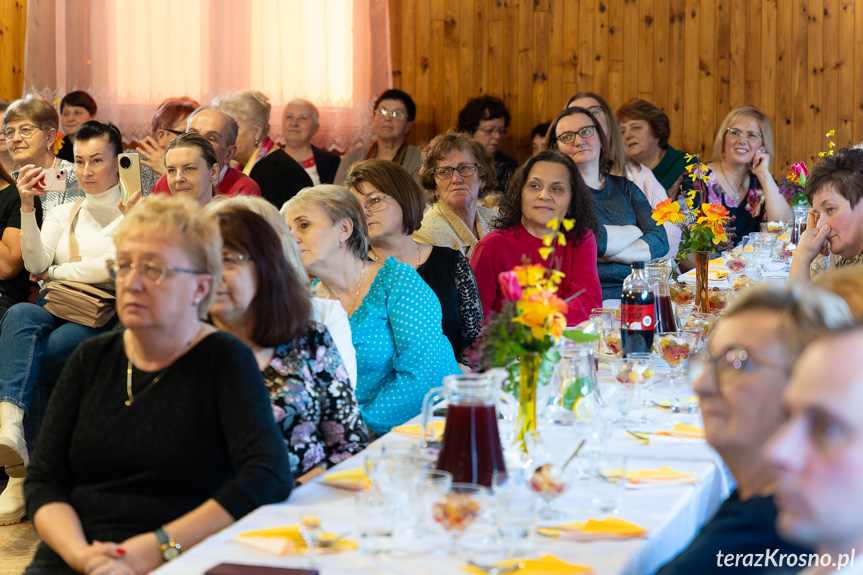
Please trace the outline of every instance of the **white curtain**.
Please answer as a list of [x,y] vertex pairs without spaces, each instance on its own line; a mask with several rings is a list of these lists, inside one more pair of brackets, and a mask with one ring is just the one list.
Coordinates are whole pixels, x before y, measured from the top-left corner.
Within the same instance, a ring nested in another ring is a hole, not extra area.
[[255,89],[267,94],[273,107],[270,136],[279,141],[282,106],[293,98],[305,98],[316,103],[321,114],[321,128],[313,142],[321,148],[343,150],[370,140],[372,104],[375,96],[392,85],[387,0],[28,0],[24,90],[42,93],[56,101],[71,90],[87,90],[99,104],[98,119],[118,124],[126,141],[138,140],[149,134],[150,120],[160,102],[168,97],[188,96],[206,105],[214,97],[235,90]]

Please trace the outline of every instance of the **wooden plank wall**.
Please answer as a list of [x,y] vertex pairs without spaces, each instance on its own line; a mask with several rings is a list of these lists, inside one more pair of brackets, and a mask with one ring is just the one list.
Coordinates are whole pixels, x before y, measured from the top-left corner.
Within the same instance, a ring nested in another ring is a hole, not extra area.
[[24,44],[26,24],[26,0],[0,0],[0,99],[13,100],[20,97],[23,85],[24,49]]
[[754,104],[771,118],[776,151],[772,167],[775,175],[781,175],[788,163],[804,160],[811,165],[819,151],[827,149],[826,131],[836,129],[835,141],[840,147],[863,140],[863,2],[852,0],[389,0],[394,86],[412,94],[419,109],[411,139],[420,143],[456,124],[457,113],[470,97],[487,94],[503,97],[514,119],[501,149],[521,160],[530,153],[529,131],[535,124],[552,119],[574,92],[585,89],[604,95],[614,109],[636,96],[662,107],[671,120],[673,147],[710,156],[715,130],[731,108],[743,104]]

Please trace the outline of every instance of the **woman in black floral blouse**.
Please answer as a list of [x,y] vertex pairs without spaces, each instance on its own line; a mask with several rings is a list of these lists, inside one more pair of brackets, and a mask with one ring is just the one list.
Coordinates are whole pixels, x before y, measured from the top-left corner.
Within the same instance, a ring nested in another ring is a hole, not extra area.
[[369,432],[364,424],[341,357],[326,327],[313,321],[310,298],[300,279],[284,257],[280,241],[272,227],[260,216],[246,209],[227,205],[215,210],[223,237],[223,277],[210,310],[210,318],[215,326],[238,337],[252,349],[269,390],[274,417],[284,437],[293,473],[301,483],[319,474],[325,469],[362,450],[369,442]]

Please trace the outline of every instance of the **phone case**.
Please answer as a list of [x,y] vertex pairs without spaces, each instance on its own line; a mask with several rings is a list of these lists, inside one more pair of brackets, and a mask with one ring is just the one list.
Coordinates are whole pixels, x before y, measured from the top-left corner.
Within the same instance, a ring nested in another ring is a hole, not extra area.
[[285,567],[278,567],[238,564],[222,563],[206,571],[204,575],[319,575],[317,570],[298,569]]
[[59,192],[66,189],[66,170],[61,168],[44,168],[42,176],[33,187],[34,190],[41,191],[50,191]]
[[121,201],[124,206],[132,194],[143,188],[142,183],[140,156],[137,152],[118,154],[118,160],[122,197]]

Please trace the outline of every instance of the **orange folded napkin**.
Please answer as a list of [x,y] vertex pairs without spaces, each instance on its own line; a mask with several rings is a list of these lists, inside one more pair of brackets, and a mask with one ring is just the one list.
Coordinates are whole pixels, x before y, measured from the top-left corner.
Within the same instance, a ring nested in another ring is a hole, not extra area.
[[666,430],[654,432],[654,435],[676,437],[684,438],[703,439],[705,438],[705,433],[703,429],[694,425],[677,423],[672,430]]
[[550,537],[555,537],[583,541],[602,539],[638,538],[647,534],[647,530],[633,523],[614,517],[607,517],[601,520],[589,520],[585,522],[579,522],[560,525],[553,527],[542,527],[537,529],[538,533]]
[[[491,565],[494,567],[504,567],[520,563],[524,566],[515,572],[519,575],[574,575],[580,573],[585,573],[591,571],[590,567],[574,565],[564,561],[552,555],[548,554],[538,559],[515,559],[498,562]],[[460,567],[466,572],[481,575],[486,575],[487,571],[469,565]]]
[[[414,438],[418,439],[420,438],[421,426],[420,424],[416,424],[412,425],[403,425],[395,427],[391,430],[394,432]],[[436,442],[442,439],[445,427],[445,420],[437,420],[431,424]]]
[[353,491],[362,491],[370,488],[371,482],[368,477],[364,468],[361,467],[325,474],[323,478],[323,483],[330,486]]
[[[277,556],[291,555],[308,551],[308,547],[302,536],[299,526],[285,526],[264,529],[241,533],[234,537],[234,541],[252,548]],[[359,545],[355,542],[341,539],[330,546],[320,549],[324,553],[357,549]],[[336,539],[336,533],[324,533],[321,540]]]

